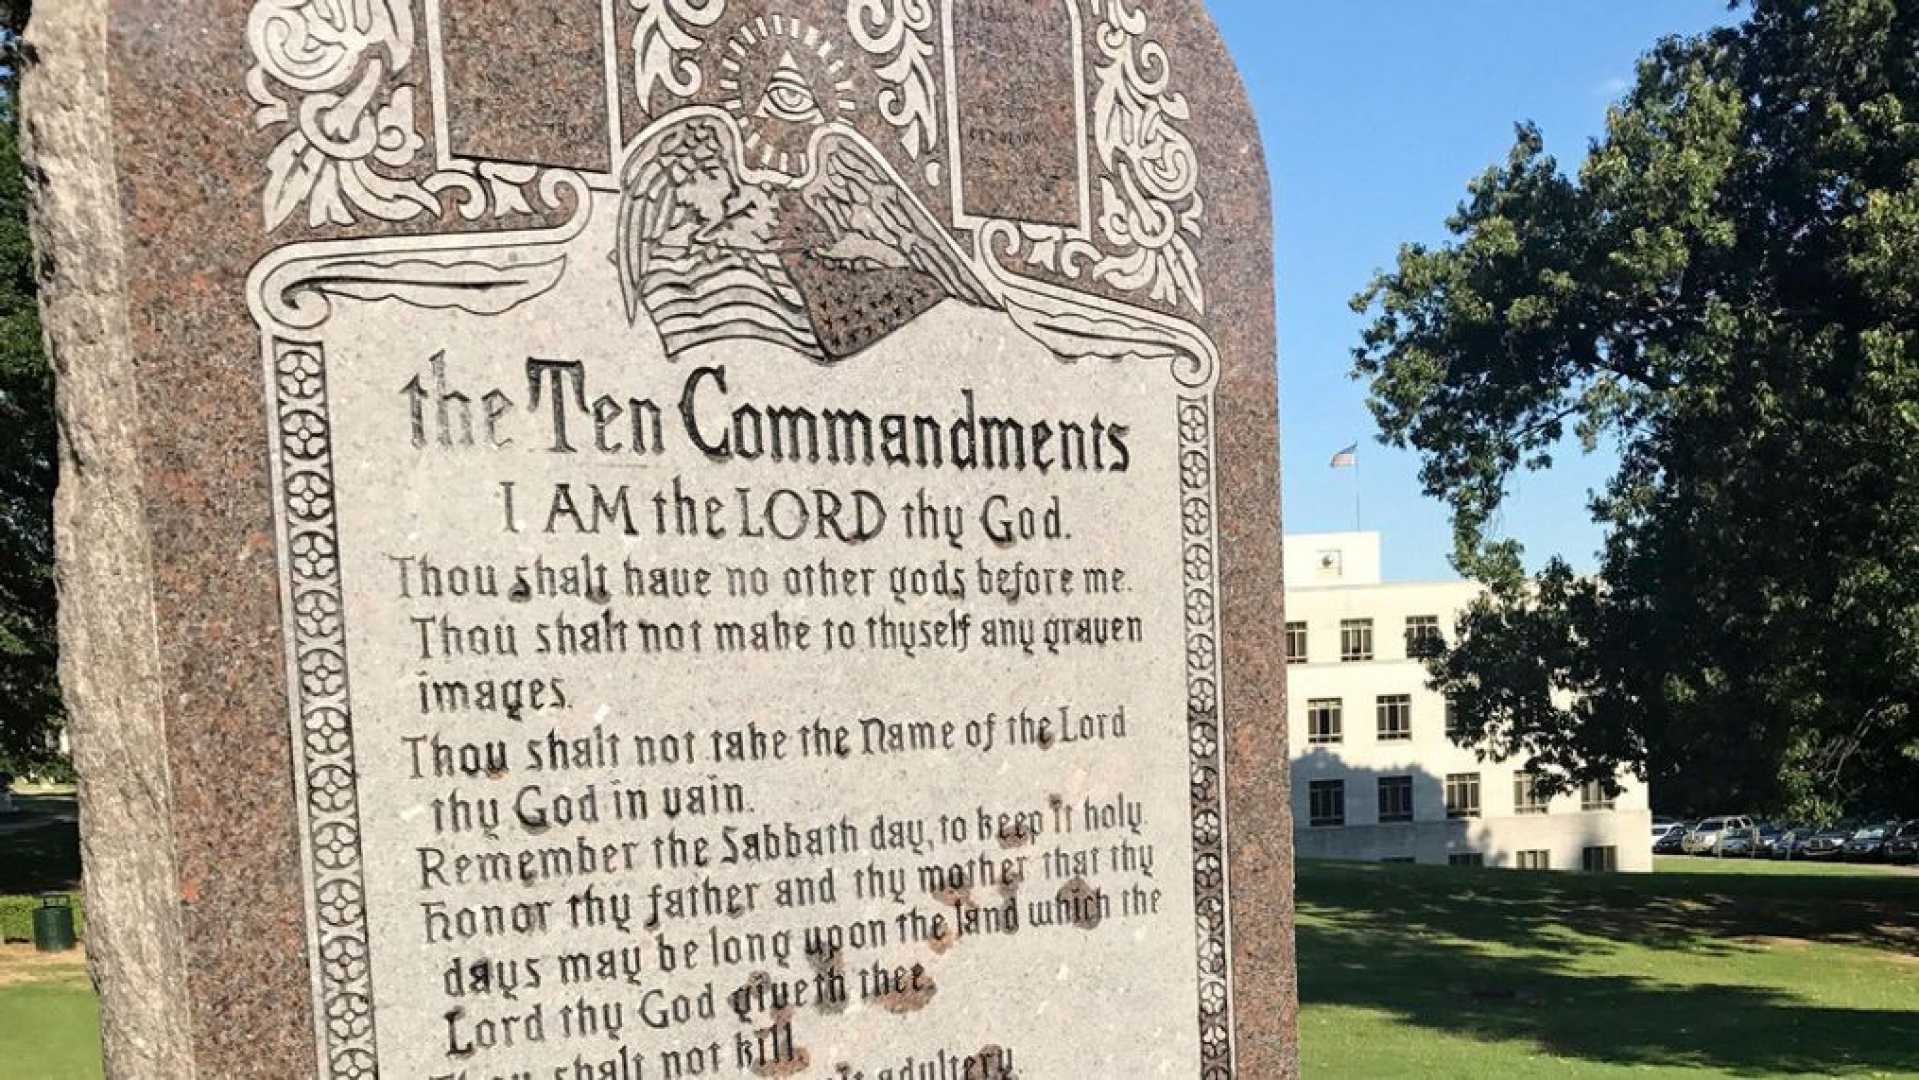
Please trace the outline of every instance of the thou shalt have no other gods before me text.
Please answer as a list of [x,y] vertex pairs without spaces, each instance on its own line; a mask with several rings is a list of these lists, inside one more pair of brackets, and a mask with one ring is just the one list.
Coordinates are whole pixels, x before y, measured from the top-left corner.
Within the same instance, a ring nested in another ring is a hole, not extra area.
[[[528,558],[472,558],[463,541],[382,551],[381,597],[407,615],[397,643],[410,669],[409,711],[430,725],[397,727],[391,747],[399,781],[430,788],[402,878],[415,898],[410,937],[445,954],[435,973],[441,1061],[510,1063],[531,1048],[572,1048],[555,1059],[590,1076],[706,1075],[703,1070],[792,1068],[809,1054],[792,1012],[836,1013],[862,1001],[889,1015],[928,1007],[943,985],[934,961],[978,940],[1063,930],[1081,934],[1164,917],[1163,841],[1147,820],[1177,829],[1178,804],[1095,783],[1078,793],[995,799],[991,783],[932,799],[879,797],[863,812],[768,813],[762,786],[785,769],[939,768],[986,775],[1004,761],[1128,744],[1142,724],[1141,703],[1124,692],[935,707],[850,709],[832,701],[730,723],[718,715],[676,728],[602,690],[604,664],[639,658],[779,656],[853,663],[874,654],[919,663],[1002,652],[1037,663],[1148,647],[1154,614],[1131,600],[1148,569],[1110,542],[1071,558],[1087,522],[1103,535],[1101,484],[1126,483],[1136,466],[1135,428],[1119,412],[1039,413],[999,405],[968,385],[901,412],[753,394],[741,362],[685,367],[663,394],[623,393],[582,361],[527,357],[499,383],[464,381],[448,351],[437,350],[388,380],[383,417],[404,449],[457,462],[461,484],[490,489],[479,524]],[[904,1056],[960,1076],[1012,1076],[1017,1047],[925,1047]],[[819,1075],[914,1076],[896,1063],[846,1061]],[[550,471],[489,476],[485,463],[532,456]],[[465,720],[493,717],[516,734],[477,738]],[[527,948],[532,941],[598,936],[598,948]],[[690,1036],[731,1018],[732,1039]],[[662,463],[640,475],[595,464]],[[686,1033],[686,1045],[653,1046],[660,1033]],[[731,482],[727,468],[753,468],[755,482]],[[655,541],[683,557],[664,561],[646,550]],[[937,479],[965,476],[960,495]]]

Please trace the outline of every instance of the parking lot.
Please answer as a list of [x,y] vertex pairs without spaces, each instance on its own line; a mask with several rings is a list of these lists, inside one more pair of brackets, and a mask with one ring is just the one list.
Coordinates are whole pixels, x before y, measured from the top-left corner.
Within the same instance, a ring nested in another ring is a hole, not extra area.
[[1919,820],[1884,819],[1850,820],[1827,824],[1781,823],[1735,814],[1688,820],[1654,819],[1651,838],[1655,855],[1715,859],[1761,859],[1781,862],[1828,863],[1881,867],[1912,872],[1919,866]]

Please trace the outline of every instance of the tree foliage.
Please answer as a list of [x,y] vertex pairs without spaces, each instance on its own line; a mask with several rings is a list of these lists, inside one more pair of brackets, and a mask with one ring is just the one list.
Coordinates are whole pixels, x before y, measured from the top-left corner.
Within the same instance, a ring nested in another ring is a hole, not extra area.
[[27,224],[27,194],[18,141],[17,86],[19,39],[30,6],[21,0],[0,0],[0,133],[0,772],[39,773],[63,769],[53,742],[62,717],[57,679],[56,599],[53,572],[52,500],[56,476],[56,432],[51,371],[43,351],[32,250]]
[[[1635,769],[1677,808],[1770,807],[1828,816],[1842,807],[1919,810],[1919,304],[1919,5],[1906,0],[1754,0],[1738,26],[1656,44],[1574,176],[1561,170],[1536,127],[1521,125],[1508,159],[1473,182],[1442,247],[1409,245],[1353,304],[1373,316],[1354,358],[1384,440],[1420,453],[1425,491],[1451,504],[1457,567],[1489,585],[1431,671],[1475,728],[1468,737],[1495,757],[1525,757],[1557,787]],[[1518,546],[1491,529],[1514,475],[1547,467],[1570,431],[1589,449],[1615,446],[1620,466],[1590,505],[1605,534],[1597,577],[1576,576],[1557,558],[1529,579]]]

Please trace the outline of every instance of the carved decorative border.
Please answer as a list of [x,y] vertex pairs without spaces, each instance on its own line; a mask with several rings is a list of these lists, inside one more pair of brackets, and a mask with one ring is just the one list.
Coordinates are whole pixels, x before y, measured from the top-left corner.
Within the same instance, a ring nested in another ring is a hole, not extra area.
[[[502,314],[554,287],[566,264],[563,248],[587,226],[593,207],[585,179],[565,169],[542,172],[538,195],[549,206],[572,206],[568,220],[546,229],[315,242],[281,247],[256,264],[249,275],[246,298],[262,341],[280,559],[296,796],[301,809],[309,926],[315,938],[310,956],[319,1074],[324,1080],[374,1080],[378,1074],[352,713],[348,679],[328,375],[324,350],[315,337],[340,302],[399,303],[426,309],[456,308],[481,317]],[[554,252],[549,258],[523,258],[528,252]]]
[[371,1080],[378,1075],[356,770],[354,752],[327,378],[320,345],[274,338],[271,345],[277,495],[281,522],[292,707],[297,720],[296,777],[304,818],[312,923],[319,943],[313,957],[321,1056],[330,1068],[330,1080]]
[[[402,238],[286,249],[262,263],[250,292],[268,361],[297,791],[302,810],[320,1071],[326,1080],[375,1080],[378,1064],[346,647],[324,353],[304,337],[325,320],[331,300],[396,301],[493,315],[552,288],[565,263],[503,264],[484,259],[484,249],[565,241],[585,226],[589,185],[569,171],[506,163],[443,164],[421,177],[412,87],[400,78],[413,60],[416,0],[256,0],[247,32],[257,63],[248,76],[259,128],[284,128],[269,160],[264,223],[275,231],[304,206],[311,228],[380,219],[504,216],[573,207],[572,222],[558,232]],[[1204,330],[1181,319],[1055,286],[1013,270],[1020,264],[1204,312],[1195,251],[1203,210],[1193,146],[1178,126],[1190,116],[1184,96],[1169,92],[1170,65],[1136,0],[1085,0],[1099,22],[1091,123],[1100,166],[1097,241],[1046,228],[991,220],[974,231],[972,254],[1014,322],[1063,358],[1167,361],[1177,386],[1178,473],[1197,964],[1197,1010],[1202,1080],[1231,1080],[1234,1065],[1220,675],[1213,382],[1218,352]],[[910,156],[928,167],[941,139],[927,59],[933,0],[847,0],[848,26],[883,66],[882,112]],[[663,118],[699,90],[699,35],[722,15],[727,0],[627,0],[641,18],[631,46],[644,112],[664,97]]]
[[878,97],[879,113],[886,122],[900,132],[900,143],[914,162],[924,161],[928,183],[938,186],[937,162],[930,159],[941,140],[938,115],[934,102],[939,92],[928,61],[935,53],[927,38],[934,25],[933,0],[847,0],[847,25],[857,45],[883,63],[875,72],[886,87]]
[[[450,210],[466,221],[534,214],[540,206],[537,165],[452,160],[442,145],[426,156],[411,71],[420,33],[418,0],[255,0],[246,34],[255,61],[246,78],[258,128],[280,132],[268,159],[262,210],[268,231],[279,229],[304,207],[308,228],[441,218]],[[1182,128],[1192,115],[1185,95],[1171,91],[1172,64],[1138,0],[1083,0],[1095,17],[1092,100],[1086,108],[1097,159],[1098,207],[1094,237],[1054,226],[1016,223],[1024,264],[1074,281],[1087,280],[1203,314],[1207,306],[1196,254],[1204,212],[1195,147]],[[946,34],[954,0],[847,0],[847,29],[878,66],[880,115],[899,131],[901,147],[938,187],[939,97],[944,96],[930,65],[934,27]],[[703,87],[702,33],[724,17],[727,0],[626,0],[639,17],[630,46],[639,115],[658,117],[691,100]],[[609,84],[611,116],[621,113],[616,84]],[[435,161],[423,176],[418,164],[429,156]],[[1076,21],[1081,0],[1066,0]]]
[[[325,1080],[377,1080],[378,1068],[337,524],[332,438],[322,346],[276,335],[269,338],[277,483],[292,699],[298,741],[295,772],[304,819],[312,923],[319,941],[313,957],[318,1030]],[[1232,1080],[1233,1061],[1219,638],[1216,491],[1212,392],[1176,398],[1186,688],[1201,1080]]]
[[[1078,220],[1072,227],[984,218],[966,213],[964,152],[960,133],[960,91],[957,70],[958,51],[955,42],[955,3],[967,0],[942,0],[943,17],[941,24],[945,62],[946,84],[944,94],[948,126],[951,132],[947,156],[950,161],[949,194],[954,225],[964,231],[994,226],[1016,226],[1044,237],[1055,246],[1049,254],[1058,254],[1058,245],[1072,240],[1086,245],[1092,237],[1092,163],[1088,153],[1089,110],[1087,104],[1085,26],[1081,0],[1034,0],[1054,4],[1066,13],[1074,46],[1072,53],[1076,123],[1073,133],[1075,165],[1078,171],[1076,197]],[[1060,268],[1042,256],[1029,259],[1030,264],[1061,272]],[[937,186],[937,173],[929,166],[928,178]],[[1013,250],[1017,250],[1019,234],[1015,233]]]
[[1224,1080],[1233,1076],[1226,854],[1216,548],[1217,534],[1212,401],[1211,394],[1178,400],[1180,515],[1182,533],[1188,727],[1191,762],[1191,802],[1199,992],[1198,1011],[1203,1080]]
[[[290,688],[299,738],[296,774],[304,816],[312,921],[318,937],[314,972],[321,1056],[329,1069],[325,1080],[377,1080],[377,1053],[336,512],[332,438],[323,350],[318,344],[273,337],[271,341],[277,499],[281,513],[290,669],[297,677]],[[1177,398],[1178,468],[1195,917],[1201,1080],[1233,1078],[1230,948],[1219,637],[1215,450],[1212,394]]]
[[255,127],[282,131],[267,160],[268,176],[262,207],[267,231],[278,229],[304,206],[308,228],[357,225],[366,217],[396,223],[425,216],[436,221],[447,213],[442,198],[466,221],[533,213],[540,168],[516,163],[453,164],[416,176],[426,141],[416,122],[415,87],[408,82],[416,45],[416,0],[257,0],[248,19],[247,39],[255,61],[245,80],[255,106]]
[[703,70],[694,58],[705,46],[704,39],[695,32],[709,29],[725,14],[726,0],[627,0],[639,17],[631,42],[638,111],[642,116],[657,116],[652,104],[657,90],[664,90],[673,101],[659,113],[669,112],[699,92],[703,85]]
[[[326,1080],[376,1080],[378,1071],[339,553],[326,371],[319,344],[272,339],[278,498],[282,519],[290,661],[297,678],[291,688],[300,737],[298,779],[305,820],[313,922],[319,938],[314,977],[320,1009],[321,1056],[330,1069]],[[1217,527],[1212,395],[1177,399],[1178,464],[1195,917],[1201,1080],[1230,1080],[1233,1076],[1230,956],[1218,607]]]
[[1091,106],[1094,142],[1101,167],[1097,243],[1055,226],[1025,224],[1018,226],[1026,247],[1025,262],[1073,280],[1089,280],[1203,314],[1207,306],[1195,245],[1200,241],[1204,202],[1198,191],[1198,156],[1194,145],[1181,127],[1192,115],[1185,95],[1171,91],[1172,65],[1163,45],[1149,36],[1150,23],[1136,0],[1089,0],[1093,11],[1101,20],[1093,35],[1100,59],[1093,67],[1095,89]]

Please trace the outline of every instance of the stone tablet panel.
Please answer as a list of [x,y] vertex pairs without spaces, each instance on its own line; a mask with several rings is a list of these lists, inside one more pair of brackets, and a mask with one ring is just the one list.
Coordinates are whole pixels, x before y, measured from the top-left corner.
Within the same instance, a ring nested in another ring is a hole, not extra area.
[[1090,180],[1087,153],[1083,23],[1078,0],[956,0],[945,5],[952,77],[948,86],[957,223],[968,228],[993,218],[1066,227],[1083,236],[1090,229]]
[[[517,6],[480,0],[250,0],[195,16],[197,36],[225,37],[202,68],[165,53],[139,6],[86,2],[38,28],[51,75],[103,42],[117,71],[193,81],[184,99],[245,92],[247,112],[211,106],[188,121],[232,149],[200,163],[252,196],[237,204],[167,185],[132,129],[114,129],[134,324],[123,340],[182,366],[75,386],[67,406],[81,427],[140,402],[139,459],[93,480],[137,502],[155,622],[152,750],[167,761],[166,851],[113,849],[92,866],[111,1063],[127,1074],[454,1078],[1284,1076],[1293,1074],[1290,866],[1280,663],[1269,238],[1257,143],[1215,34],[1196,5],[1100,0],[1016,6],[979,0],[630,0]],[[79,698],[75,708],[89,798],[108,811],[134,795],[110,761],[87,756],[119,720]],[[70,505],[66,552],[77,606],[99,601]],[[121,678],[141,655],[70,658],[69,683]],[[133,920],[152,909],[176,912],[150,955],[135,950]],[[259,553],[213,597],[207,551]],[[42,137],[54,180],[101,151]],[[171,1008],[195,1023],[159,1051],[144,1029]],[[251,881],[221,871],[222,849],[250,852]],[[131,985],[184,987],[144,1012]],[[238,473],[241,489],[210,503],[193,492]],[[190,306],[161,301],[199,265]],[[194,458],[194,438],[227,439],[228,453]],[[52,280],[49,313],[82,308]],[[192,400],[199,434],[167,421]]]
[[[617,95],[608,89],[617,76],[605,26],[610,6],[603,0],[553,0],[537,6],[514,0],[434,0],[425,11],[439,82],[433,97],[445,134],[443,145],[452,158],[468,161],[530,161],[604,174],[610,171],[618,151]],[[518,105],[530,98],[544,107],[529,110]]]

